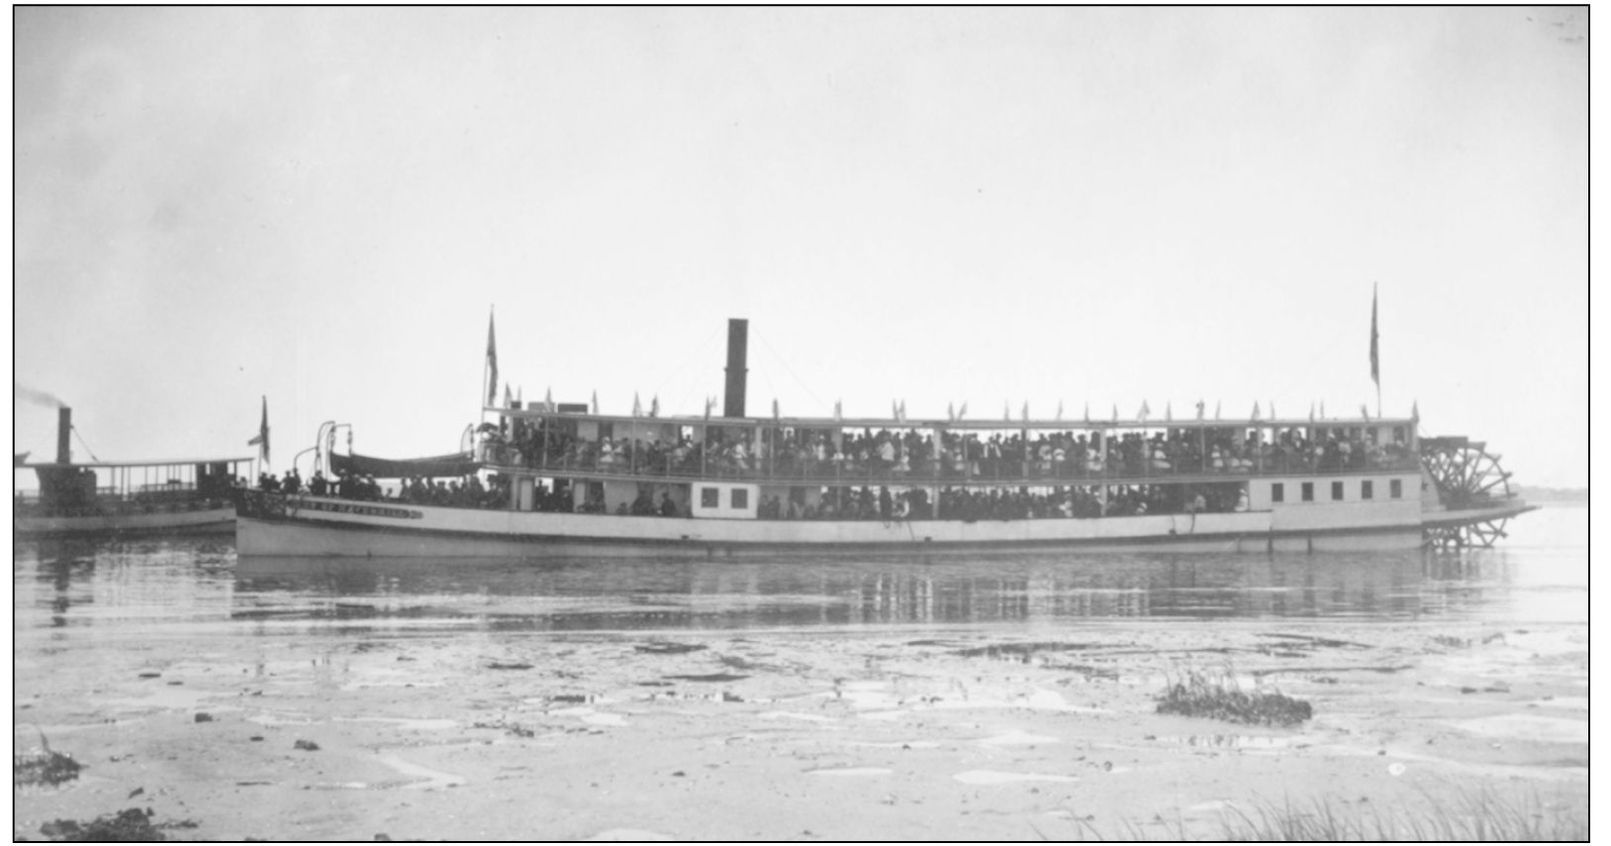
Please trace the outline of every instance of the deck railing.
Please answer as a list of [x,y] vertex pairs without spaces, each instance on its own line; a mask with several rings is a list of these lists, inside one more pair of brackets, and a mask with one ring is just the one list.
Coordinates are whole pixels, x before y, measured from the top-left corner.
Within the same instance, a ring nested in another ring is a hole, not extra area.
[[1348,456],[1310,456],[1280,451],[1248,458],[1211,459],[1193,455],[1170,458],[1114,454],[1106,462],[1009,459],[967,459],[955,456],[902,463],[881,461],[745,458],[691,452],[678,459],[671,453],[626,449],[603,457],[588,449],[527,457],[511,447],[493,446],[485,455],[491,465],[528,470],[554,476],[581,475],[630,479],[650,478],[685,481],[705,479],[784,484],[820,483],[828,487],[869,483],[913,485],[938,484],[980,484],[1069,485],[1202,479],[1235,480],[1254,476],[1333,475],[1417,470],[1420,465],[1416,454],[1372,455],[1360,451]]

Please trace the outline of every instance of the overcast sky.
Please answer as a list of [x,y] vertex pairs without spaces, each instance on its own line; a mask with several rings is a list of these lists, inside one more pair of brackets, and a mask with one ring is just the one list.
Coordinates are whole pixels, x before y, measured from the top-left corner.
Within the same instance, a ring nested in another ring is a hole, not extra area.
[[[1255,403],[1297,417],[1321,402],[1332,417],[1377,404],[1368,359],[1372,284],[1380,286],[1382,400],[1389,415],[1420,407],[1424,432],[1483,438],[1525,485],[1587,485],[1588,63],[1586,11],[1542,9],[621,9],[21,8],[14,19],[14,383],[65,400],[88,447],[103,460],[247,454],[267,394],[277,472],[327,418],[354,423],[358,451],[391,457],[449,452],[478,413],[489,309],[496,311],[500,373],[529,400],[589,401],[620,414],[658,394],[666,413],[700,414],[706,395],[721,396],[726,318],[750,318],[750,413],[805,415],[881,415],[902,398],[912,416],[944,416],[947,404],[967,402],[971,417],[1082,411],[1190,415],[1197,400],[1244,418]],[[15,389],[14,449],[53,455],[55,412]]]

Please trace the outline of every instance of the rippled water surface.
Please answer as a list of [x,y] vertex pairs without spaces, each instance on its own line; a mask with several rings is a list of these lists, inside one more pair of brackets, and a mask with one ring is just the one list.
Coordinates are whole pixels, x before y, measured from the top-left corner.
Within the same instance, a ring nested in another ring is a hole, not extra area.
[[553,631],[1037,624],[1083,619],[1196,620],[1242,618],[1444,619],[1508,624],[1587,621],[1587,505],[1579,503],[1550,504],[1511,523],[1509,538],[1493,549],[1450,554],[1420,552],[1219,556],[1170,554],[1086,555],[1031,554],[979,557],[678,561],[579,559],[535,562],[287,559],[238,561],[229,541],[23,542],[14,543],[14,634],[84,626],[111,638],[126,627],[222,630],[232,635],[293,629],[370,630],[447,629]]

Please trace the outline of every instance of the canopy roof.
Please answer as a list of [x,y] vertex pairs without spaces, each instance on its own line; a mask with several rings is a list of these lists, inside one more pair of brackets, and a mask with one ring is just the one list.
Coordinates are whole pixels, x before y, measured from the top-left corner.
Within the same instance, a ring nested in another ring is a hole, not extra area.
[[332,453],[330,457],[332,471],[379,478],[440,477],[464,476],[474,474],[480,466],[467,451],[436,456],[399,460],[379,458],[356,454],[344,455]]
[[188,458],[131,461],[101,461],[60,463],[56,462],[37,462],[22,464],[14,464],[15,469],[46,467],[113,468],[170,467],[186,467],[201,464],[207,465],[221,463],[247,463],[255,460],[255,457],[204,457],[200,458]]
[[731,417],[618,415],[486,407],[483,411],[506,416],[530,419],[545,418],[631,424],[635,423],[687,426],[774,426],[818,429],[851,428],[976,430],[1030,429],[1037,430],[1158,429],[1170,428],[1315,427],[1411,425],[1417,421],[1413,418],[1306,418],[1252,419],[1247,417],[1212,419],[1150,417],[1144,420],[1137,418],[1098,418],[1030,419],[969,418],[960,420],[929,419],[798,417]]

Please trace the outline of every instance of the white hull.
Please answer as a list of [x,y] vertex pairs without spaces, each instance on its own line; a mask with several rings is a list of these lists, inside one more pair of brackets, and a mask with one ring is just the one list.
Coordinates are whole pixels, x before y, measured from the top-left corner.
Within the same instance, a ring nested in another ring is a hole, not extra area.
[[231,507],[191,511],[136,513],[64,517],[41,517],[19,516],[15,518],[14,533],[15,537],[95,535],[121,536],[208,533],[212,532],[227,533],[235,527],[235,510]]
[[389,502],[363,503],[305,496],[287,498],[284,514],[239,516],[236,543],[240,556],[334,557],[527,558],[585,556],[707,557],[756,554],[935,553],[1051,549],[1097,552],[1152,549],[1183,552],[1243,552],[1414,549],[1423,543],[1418,501],[1292,507],[1256,512],[1134,516],[1096,519],[863,521],[697,519],[460,509]]

